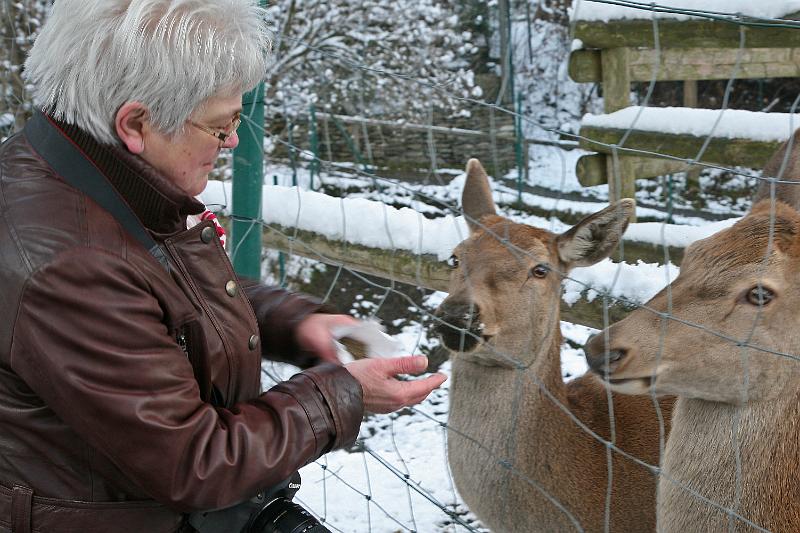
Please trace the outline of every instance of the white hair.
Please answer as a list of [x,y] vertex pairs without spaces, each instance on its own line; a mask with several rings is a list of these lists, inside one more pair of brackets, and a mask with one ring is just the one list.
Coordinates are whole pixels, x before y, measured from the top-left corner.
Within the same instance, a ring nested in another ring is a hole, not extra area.
[[78,126],[103,143],[119,144],[114,125],[116,112],[126,102],[139,101],[149,109],[151,122],[159,131],[171,136],[182,133],[186,120],[212,96],[229,96],[250,90],[265,77],[270,44],[265,11],[257,6],[257,0],[57,0],[25,63],[24,78],[34,86],[34,103],[55,118]]

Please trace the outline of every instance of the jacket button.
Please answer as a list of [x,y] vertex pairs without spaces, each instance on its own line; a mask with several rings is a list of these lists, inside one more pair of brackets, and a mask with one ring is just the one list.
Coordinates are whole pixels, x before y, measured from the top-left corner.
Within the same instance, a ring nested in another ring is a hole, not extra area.
[[249,338],[248,345],[250,350],[255,350],[258,345],[259,338],[255,335],[253,335]]
[[206,227],[201,231],[201,235],[200,235],[202,242],[206,243],[210,243],[216,234],[216,230],[212,227]]
[[225,288],[227,294],[231,297],[235,297],[238,293],[238,286],[236,282],[232,280],[226,283]]

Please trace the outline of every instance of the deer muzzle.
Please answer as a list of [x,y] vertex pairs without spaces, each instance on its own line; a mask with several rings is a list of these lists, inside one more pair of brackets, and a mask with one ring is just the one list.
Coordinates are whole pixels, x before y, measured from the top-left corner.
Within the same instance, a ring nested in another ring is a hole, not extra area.
[[635,350],[614,343],[612,338],[606,339],[605,334],[601,332],[591,337],[584,346],[585,355],[590,369],[608,384],[615,391],[630,394],[643,394],[649,391],[653,384],[653,377],[651,373],[642,374],[635,371],[631,372],[629,363],[633,362]]
[[620,347],[614,347],[613,343],[609,342],[607,347],[605,335],[601,332],[592,336],[587,342],[584,348],[586,359],[591,370],[602,376],[609,375],[609,378],[619,366],[628,354],[628,350]]
[[439,319],[434,328],[445,346],[452,351],[467,352],[474,350],[483,337],[483,325],[480,319],[480,309],[474,302],[462,301],[454,301],[447,298],[435,311],[434,316]]

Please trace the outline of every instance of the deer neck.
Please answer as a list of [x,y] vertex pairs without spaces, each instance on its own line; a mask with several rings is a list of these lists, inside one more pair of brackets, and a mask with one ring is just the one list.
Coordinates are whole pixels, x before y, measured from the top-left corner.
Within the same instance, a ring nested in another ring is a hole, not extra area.
[[[541,352],[531,359],[519,358],[528,363],[513,367],[506,364],[491,365],[487,363],[501,348],[487,349],[483,355],[476,353],[455,355],[452,365],[452,383],[450,393],[450,424],[468,435],[492,436],[493,452],[510,459],[513,452],[510,435],[523,435],[525,431],[515,431],[521,419],[527,425],[533,423],[540,428],[554,418],[548,415],[556,408],[547,394],[563,404],[567,402],[566,388],[561,375],[561,361],[560,354],[561,334],[554,335],[549,346],[541,347]],[[501,352],[510,355],[520,352],[511,352],[507,344]],[[540,439],[542,435],[553,435],[553,432],[541,432],[535,439]],[[499,440],[505,440],[507,446],[498,446]],[[499,439],[499,434],[510,438]]]
[[[565,386],[561,373],[561,360],[560,351],[562,339],[560,331],[555,331],[541,346],[528,342],[504,342],[487,346],[483,344],[474,352],[454,355],[452,364],[453,374],[453,385],[456,390],[451,392],[451,401],[462,402],[467,407],[491,398],[495,402],[503,402],[502,405],[493,405],[492,409],[500,409],[507,405],[506,400],[510,400],[520,392],[514,388],[516,383],[524,380],[526,389],[534,387],[539,383],[561,401],[566,397]],[[477,390],[469,390],[475,386]]]
[[[787,524],[798,519],[800,504],[796,504],[798,492],[796,478],[787,472],[794,470],[800,459],[800,407],[799,383],[795,382],[777,400],[753,402],[741,406],[686,398],[678,398],[673,416],[672,429],[666,448],[663,464],[664,475],[659,484],[659,524],[665,531],[694,530],[727,530],[729,518],[724,512],[700,501],[667,478],[671,478],[708,499],[734,511],[768,530],[786,530]],[[739,522],[739,530],[750,530]]]
[[[537,382],[562,403],[566,401],[566,393],[564,383],[561,377],[560,333],[548,348],[526,367],[489,366],[470,358],[463,358],[461,353],[455,356],[452,366],[452,384],[450,388],[450,404],[449,425],[455,430],[480,441],[487,459],[484,463],[491,464],[491,458],[513,461],[520,446],[529,448],[543,446],[547,449],[548,443],[539,443],[529,440],[529,431],[536,427],[540,429],[552,419],[553,402],[543,393]],[[553,436],[557,432],[547,431],[533,431],[533,439],[537,441]]]
[[[456,355],[453,364],[453,370],[468,375],[474,373],[479,380],[483,372],[496,373],[496,379],[510,382],[522,370],[528,377],[532,376],[560,398],[565,388],[561,372],[561,357],[560,352],[563,339],[559,327],[554,327],[542,332],[523,329],[516,334],[505,332],[499,334],[491,344],[482,343],[475,351]],[[557,316],[555,324],[559,324]]]
[[[551,494],[557,494],[562,472],[574,471],[573,458],[580,455],[573,425],[564,422],[552,400],[541,388],[566,405],[566,392],[560,369],[560,334],[553,337],[553,342],[525,367],[488,366],[457,354],[452,365],[448,442],[448,455],[456,486],[467,504],[492,527],[500,531],[531,531],[536,523],[535,530],[552,531],[569,530],[564,517],[545,499],[531,501],[532,496],[537,499],[537,489],[525,483],[526,479],[535,480]],[[521,475],[511,475],[508,468]],[[559,501],[566,496],[558,494]]]

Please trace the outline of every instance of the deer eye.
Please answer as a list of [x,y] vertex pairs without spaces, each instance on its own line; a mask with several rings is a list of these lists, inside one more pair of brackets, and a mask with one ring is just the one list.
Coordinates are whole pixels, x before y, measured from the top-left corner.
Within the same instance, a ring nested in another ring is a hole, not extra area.
[[548,266],[543,264],[540,264],[533,267],[530,271],[530,276],[538,278],[545,278],[550,271],[550,269]]
[[764,306],[771,302],[775,295],[774,292],[767,288],[762,286],[756,286],[749,290],[746,295],[747,300],[750,304],[758,306]]
[[458,268],[459,264],[459,260],[457,256],[456,255],[452,255],[447,259],[446,263],[451,269],[455,269]]

